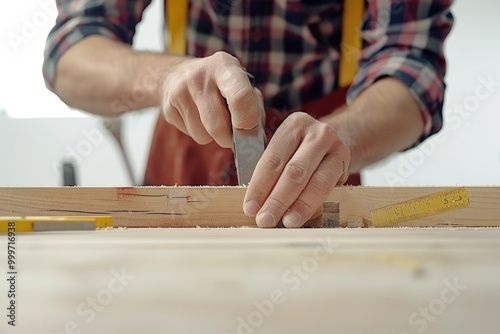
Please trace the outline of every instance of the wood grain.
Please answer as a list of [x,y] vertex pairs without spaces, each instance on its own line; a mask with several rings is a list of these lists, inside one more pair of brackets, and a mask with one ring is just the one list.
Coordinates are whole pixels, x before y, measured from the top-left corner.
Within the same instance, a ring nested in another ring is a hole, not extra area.
[[[500,229],[253,229],[120,229],[96,231],[31,233],[18,236],[17,254],[19,271],[17,287],[18,322],[13,330],[4,319],[0,324],[0,333],[107,333],[260,334],[347,333],[394,334],[408,333],[443,334],[498,333],[499,324]],[[6,290],[2,290],[0,301],[5,313],[8,303]],[[7,261],[1,260],[0,271],[4,276],[7,271]],[[433,321],[422,323],[424,307]],[[5,246],[6,238],[0,235],[0,245]],[[93,298],[97,311],[88,303]],[[450,291],[449,285],[461,287]],[[127,277],[117,281],[118,275]]]
[[[0,215],[6,216],[23,215],[113,215],[115,226],[132,227],[256,227],[254,220],[245,216],[242,211],[242,204],[246,188],[238,187],[137,187],[115,188],[60,187],[56,188],[6,188],[0,188]],[[336,187],[326,201],[340,202],[340,226],[347,226],[347,221],[353,217],[362,220],[364,225],[370,225],[371,220],[370,210],[450,189],[449,187],[420,187],[398,188],[372,187]],[[456,210],[400,224],[399,227],[467,227],[500,226],[500,187],[468,187],[470,206],[464,209]],[[321,210],[313,216],[315,226],[319,225]]]

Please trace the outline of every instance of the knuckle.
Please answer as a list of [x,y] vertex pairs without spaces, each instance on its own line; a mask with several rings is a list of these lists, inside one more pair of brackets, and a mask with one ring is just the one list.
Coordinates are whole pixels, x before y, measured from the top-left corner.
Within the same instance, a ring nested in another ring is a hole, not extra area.
[[297,122],[308,122],[311,118],[312,117],[302,111],[298,111],[291,114],[287,119],[290,119],[290,121]]
[[189,78],[185,85],[179,85],[179,83],[175,86],[174,91],[178,94],[184,94],[188,93],[192,95],[203,95],[204,91],[204,85],[206,81],[206,75],[202,72],[197,69],[189,69],[185,71],[186,78]]
[[316,132],[320,141],[326,141],[331,140],[337,138],[337,135],[333,127],[328,124],[319,122],[317,127]]
[[295,184],[303,184],[307,182],[308,180],[309,169],[307,166],[300,162],[296,161],[291,161],[286,166],[284,171],[284,175],[287,179]]
[[296,207],[303,217],[310,217],[314,211],[315,209],[309,202],[303,199],[296,199],[298,200],[294,203],[294,207]]
[[266,207],[271,210],[277,212],[283,212],[287,210],[289,206],[289,205],[286,204],[284,200],[275,195],[270,195],[267,201],[266,202]]
[[311,186],[315,188],[319,194],[323,195],[328,195],[332,190],[336,184],[338,180],[335,178],[335,174],[331,171],[323,170],[318,170],[311,178],[310,182]]
[[166,100],[170,102],[169,103],[175,106],[175,104],[182,95],[183,95],[184,91],[184,86],[180,84],[178,85],[174,85],[168,88],[167,92],[166,93]]
[[222,124],[218,122],[211,121],[204,124],[205,130],[206,130],[208,134],[215,135],[216,135],[222,132]]
[[261,159],[266,169],[274,172],[278,172],[282,169],[283,163],[283,159],[280,155],[274,154],[264,154]]
[[266,201],[266,196],[267,192],[264,188],[262,183],[255,182],[251,182],[248,187],[246,195],[246,198],[250,198],[255,200],[259,203],[264,203],[265,199]]
[[222,51],[218,51],[216,52],[210,56],[211,60],[216,64],[214,65],[218,65],[226,63],[235,63],[235,62],[239,63],[239,61],[233,56],[226,52]]
[[296,137],[304,137],[308,131],[307,130],[310,126],[312,122],[316,122],[312,117],[307,114],[303,112],[294,112],[285,119],[280,127],[282,132],[286,133],[291,136]]
[[255,105],[256,99],[256,95],[254,90],[251,85],[242,85],[239,89],[234,92],[231,97],[232,98],[232,102],[236,108],[242,108],[252,104],[253,102]]
[[320,122],[317,122],[311,129],[311,130],[307,132],[307,140],[315,147],[321,148],[326,146],[328,149],[336,146],[336,142],[338,137],[333,127],[328,124]]

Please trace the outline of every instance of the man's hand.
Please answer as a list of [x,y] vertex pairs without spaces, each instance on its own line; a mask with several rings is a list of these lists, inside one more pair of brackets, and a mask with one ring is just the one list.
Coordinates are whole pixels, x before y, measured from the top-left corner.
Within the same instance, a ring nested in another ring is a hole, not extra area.
[[166,77],[163,86],[162,111],[166,121],[194,139],[198,144],[208,144],[214,140],[222,147],[228,148],[232,147],[231,122],[236,129],[251,129],[258,125],[258,107],[262,110],[261,114],[264,115],[262,94],[258,90],[253,88],[244,69],[236,58],[224,52],[218,52],[211,56],[204,58],[189,58],[173,67]]
[[304,113],[298,112],[290,115],[277,130],[257,166],[247,190],[244,202],[244,211],[247,216],[256,216],[256,222],[259,227],[276,227],[281,219],[285,227],[301,227],[321,205],[335,186],[344,183],[347,179],[350,160],[350,150],[338,136],[332,126],[318,121]]

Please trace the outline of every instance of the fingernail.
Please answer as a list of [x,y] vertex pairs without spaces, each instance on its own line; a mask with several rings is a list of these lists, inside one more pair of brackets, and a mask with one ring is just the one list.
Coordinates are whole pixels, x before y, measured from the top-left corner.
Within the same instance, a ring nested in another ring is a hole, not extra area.
[[261,213],[256,217],[256,222],[258,226],[263,228],[270,227],[274,227],[276,226],[274,218],[269,212],[265,211]]
[[260,209],[260,207],[255,200],[252,200],[245,202],[243,209],[245,214],[248,216],[253,217],[257,214]]
[[289,211],[291,212],[286,213],[282,219],[283,225],[288,228],[295,228],[300,226],[301,222],[301,218],[300,214],[294,211]]

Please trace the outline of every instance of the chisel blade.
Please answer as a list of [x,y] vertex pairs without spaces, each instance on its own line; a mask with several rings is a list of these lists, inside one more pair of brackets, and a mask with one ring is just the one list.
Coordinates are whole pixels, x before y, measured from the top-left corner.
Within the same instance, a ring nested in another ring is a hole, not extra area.
[[[264,151],[265,147],[265,138],[263,128],[261,122],[261,111],[259,107],[258,114],[259,124],[255,127],[248,130],[232,128],[233,134],[234,159],[239,185],[248,185],[250,181],[256,166]],[[249,79],[253,87],[255,84],[255,79],[253,75],[249,73],[247,73]]]
[[250,181],[256,166],[264,151],[265,147],[263,131],[260,123],[257,127],[249,130],[235,129],[233,127],[233,133],[234,155],[235,163],[239,185],[247,185]]

